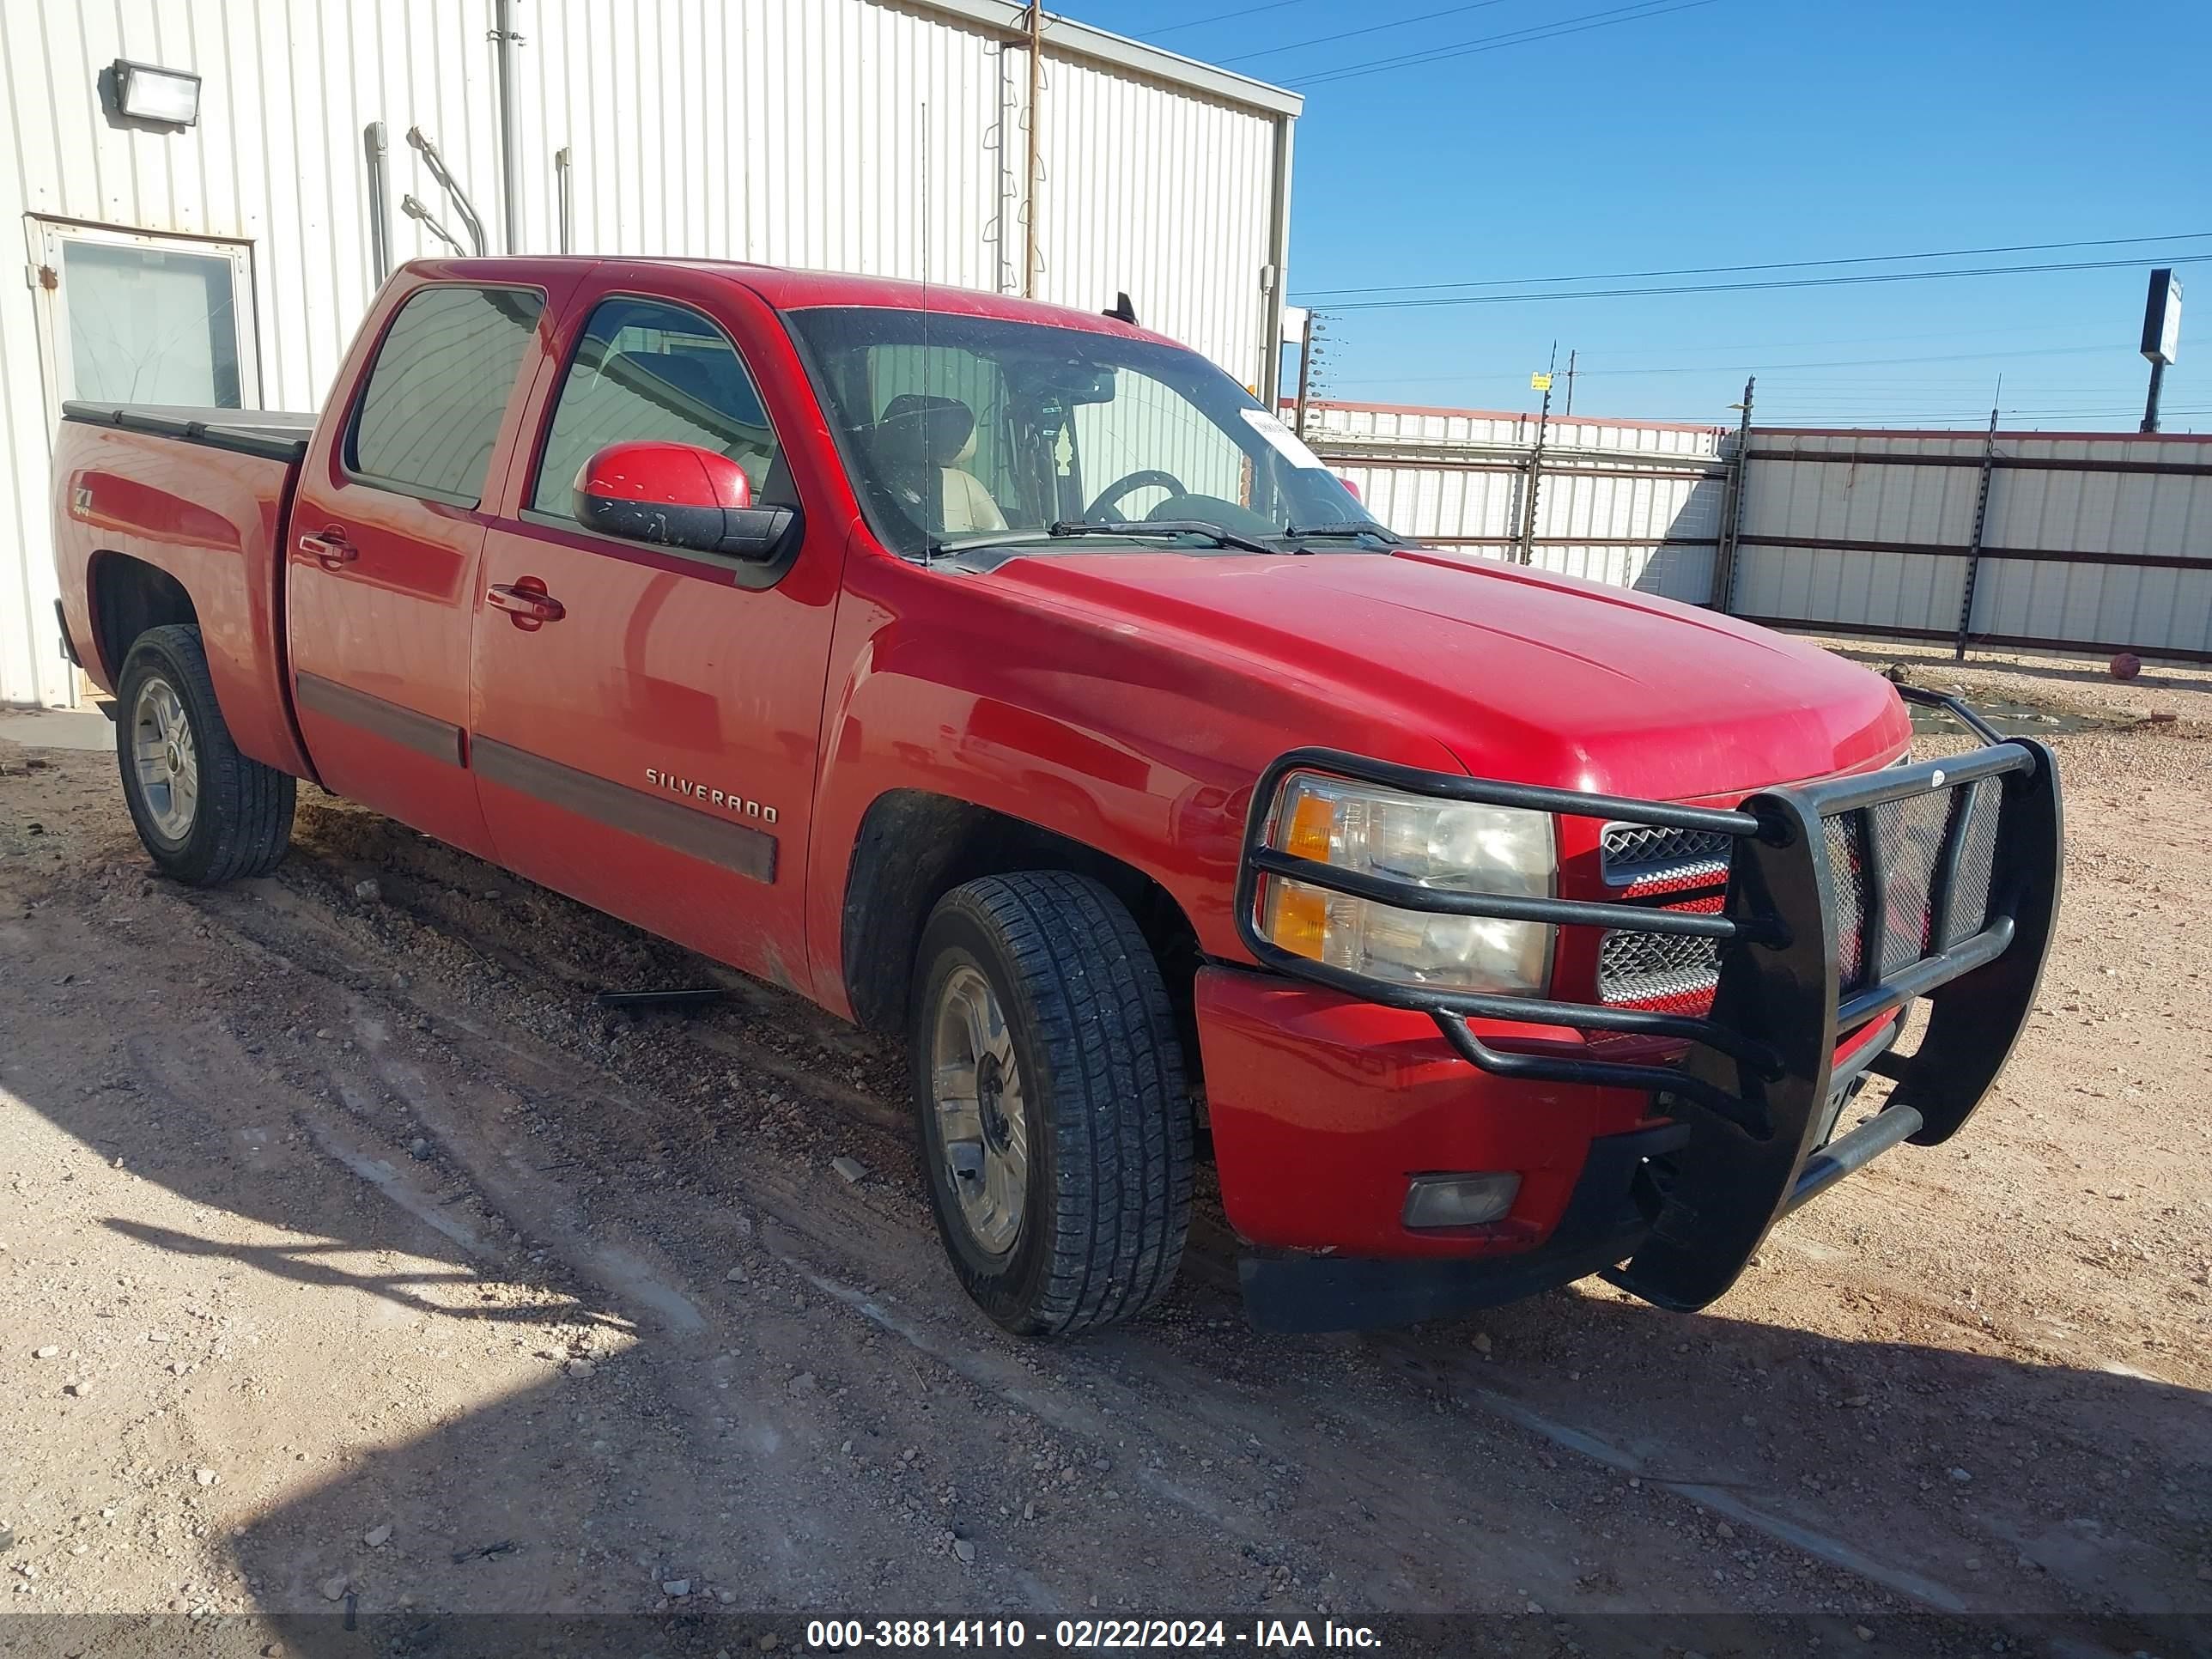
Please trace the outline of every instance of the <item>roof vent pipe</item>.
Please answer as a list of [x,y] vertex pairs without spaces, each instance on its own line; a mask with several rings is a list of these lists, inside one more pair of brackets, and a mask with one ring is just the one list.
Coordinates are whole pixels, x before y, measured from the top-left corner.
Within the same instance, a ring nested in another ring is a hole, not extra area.
[[501,148],[502,171],[502,221],[505,250],[510,256],[522,252],[521,164],[516,96],[516,54],[524,39],[514,28],[514,0],[495,0],[495,25],[490,35],[496,49]]

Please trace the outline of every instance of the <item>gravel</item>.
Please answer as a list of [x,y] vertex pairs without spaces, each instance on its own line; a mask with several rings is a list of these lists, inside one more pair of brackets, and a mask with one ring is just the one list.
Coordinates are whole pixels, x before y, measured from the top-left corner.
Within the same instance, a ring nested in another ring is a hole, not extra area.
[[[2173,706],[2172,722],[2055,737],[2069,802],[2066,906],[2035,1018],[1977,1121],[1943,1145],[1897,1151],[1780,1224],[1732,1292],[1688,1322],[1592,1283],[1468,1318],[1352,1340],[1267,1338],[1247,1328],[1210,1165],[1182,1279],[1157,1312],[1095,1341],[1048,1346],[1005,1339],[963,1299],[939,1248],[914,1154],[902,1056],[781,992],[747,981],[720,1007],[681,1018],[601,1016],[588,994],[604,984],[701,982],[696,957],[308,789],[293,855],[267,881],[201,892],[148,879],[105,756],[68,757],[0,790],[0,1351],[83,1350],[0,1401],[21,1608],[64,1613],[296,1606],[365,1544],[362,1516],[410,1515],[406,1591],[428,1610],[624,1613],[654,1584],[744,1584],[748,1605],[945,1604],[948,1595],[1138,1606],[1328,1606],[1339,1611],[1681,1607],[1886,1620],[1906,1572],[1936,1577],[1972,1607],[2028,1617],[2156,1607],[2212,1577],[2198,1513],[2212,1268],[2198,1102],[2212,1093],[2212,931],[2199,866],[2212,834],[2211,696],[2159,669],[2126,687],[2049,676],[2068,695]],[[244,1504],[136,1501],[213,1454]],[[155,1320],[200,1370],[137,1399]],[[1847,1543],[1876,1576],[1845,1571],[1789,1542],[1802,1534]],[[56,1382],[96,1379],[117,1406],[56,1410]],[[998,1515],[988,1559],[951,1520]],[[1724,1525],[1674,1482],[1729,1493]],[[389,882],[374,907],[349,900],[361,868]],[[714,1295],[742,1264],[762,1293]],[[119,1510],[76,1528],[70,1503]]]

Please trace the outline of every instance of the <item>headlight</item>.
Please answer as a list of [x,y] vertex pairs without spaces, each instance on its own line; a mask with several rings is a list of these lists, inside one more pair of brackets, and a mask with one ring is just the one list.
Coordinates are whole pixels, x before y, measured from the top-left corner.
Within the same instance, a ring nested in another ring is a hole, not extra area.
[[[1547,813],[1437,799],[1302,771],[1284,780],[1267,828],[1267,843],[1280,851],[1353,871],[1407,880],[1441,890],[1550,897],[1557,872],[1553,818]],[[1261,932],[1279,948],[1342,969],[1397,982],[1447,990],[1541,996],[1547,986],[1554,929],[1547,924],[1407,910],[1272,874],[1266,877],[1259,899]]]

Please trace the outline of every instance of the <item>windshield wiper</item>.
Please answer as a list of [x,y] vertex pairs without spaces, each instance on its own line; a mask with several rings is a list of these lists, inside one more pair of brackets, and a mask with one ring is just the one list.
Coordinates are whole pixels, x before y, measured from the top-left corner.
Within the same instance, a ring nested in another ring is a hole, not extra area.
[[1283,533],[1286,539],[1345,538],[1360,536],[1372,536],[1389,545],[1404,545],[1404,540],[1377,520],[1365,520],[1310,526],[1286,526]]
[[1057,521],[1049,526],[1048,533],[1054,537],[1107,536],[1131,538],[1183,535],[1208,537],[1219,547],[1267,555],[1279,555],[1280,550],[1206,520],[1180,519],[1139,521]]

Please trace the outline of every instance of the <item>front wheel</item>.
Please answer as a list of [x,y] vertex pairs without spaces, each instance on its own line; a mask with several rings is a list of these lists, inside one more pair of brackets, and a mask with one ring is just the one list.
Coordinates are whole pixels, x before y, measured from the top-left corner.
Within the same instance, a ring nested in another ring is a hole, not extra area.
[[925,1168],[934,1218],[963,1286],[994,1322],[1018,1334],[1064,1335],[1128,1317],[1153,1304],[1173,1282],[1188,1230],[1194,1157],[1192,1117],[1173,1014],[1158,963],[1130,912],[1100,883],[1067,872],[1036,872],[982,878],[951,890],[933,911],[919,949],[910,1048]]
[[117,738],[122,781],[129,809],[142,841],[162,872],[189,884],[208,885],[272,871],[288,849],[295,801],[295,779],[238,752],[216,699],[198,627],[173,624],[150,629],[133,642],[118,680]]

